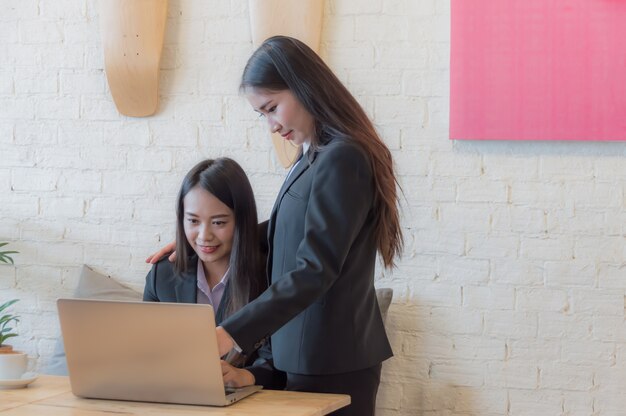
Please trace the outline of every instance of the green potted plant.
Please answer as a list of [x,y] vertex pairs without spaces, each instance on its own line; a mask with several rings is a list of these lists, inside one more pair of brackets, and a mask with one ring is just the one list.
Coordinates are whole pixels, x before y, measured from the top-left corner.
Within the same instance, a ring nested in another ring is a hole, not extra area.
[[[12,324],[19,322],[19,317],[11,313],[7,313],[7,309],[17,302],[19,299],[12,299],[0,305],[0,380],[5,379],[20,379],[25,372],[27,365],[27,355],[18,351],[14,351],[12,346],[5,343],[7,339],[18,336]],[[11,256],[18,251],[10,251],[2,250],[0,253],[0,262],[7,264],[15,264]],[[0,248],[5,247],[8,243],[0,243]]]
[[5,344],[5,341],[10,338],[18,335],[14,332],[14,328],[10,326],[11,323],[15,323],[19,322],[19,318],[15,315],[6,312],[5,310],[18,301],[18,299],[14,299],[6,302],[0,306],[0,354],[13,353],[13,349],[11,345]]
[[[9,345],[5,345],[5,341],[10,338],[18,335],[13,332],[13,328],[8,325],[19,322],[19,318],[14,315],[5,313],[5,310],[18,301],[18,299],[13,299],[0,305],[0,354],[5,353],[11,353],[13,348]],[[11,255],[19,253],[17,251],[9,250],[0,250],[0,258],[0,262],[7,264],[15,264]],[[0,244],[0,249],[9,243],[4,242]]]

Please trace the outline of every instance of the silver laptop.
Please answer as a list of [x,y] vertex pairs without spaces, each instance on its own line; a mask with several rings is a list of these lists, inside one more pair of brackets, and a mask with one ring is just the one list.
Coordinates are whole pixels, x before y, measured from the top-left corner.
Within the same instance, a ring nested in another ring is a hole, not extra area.
[[191,304],[92,300],[78,299],[59,299],[57,303],[65,349],[72,392],[79,397],[138,401],[223,406],[231,404],[261,389],[261,386],[251,386],[239,389],[229,389],[224,386],[216,342],[214,313],[211,306]]

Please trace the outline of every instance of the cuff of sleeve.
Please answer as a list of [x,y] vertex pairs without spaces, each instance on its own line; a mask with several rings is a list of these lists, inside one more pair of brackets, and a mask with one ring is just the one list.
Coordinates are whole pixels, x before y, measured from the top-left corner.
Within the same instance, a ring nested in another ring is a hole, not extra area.
[[255,380],[254,384],[263,386],[265,389],[280,390],[285,389],[286,383],[286,373],[278,370],[261,367],[251,366],[253,367],[246,367],[246,371],[247,370],[254,376]]

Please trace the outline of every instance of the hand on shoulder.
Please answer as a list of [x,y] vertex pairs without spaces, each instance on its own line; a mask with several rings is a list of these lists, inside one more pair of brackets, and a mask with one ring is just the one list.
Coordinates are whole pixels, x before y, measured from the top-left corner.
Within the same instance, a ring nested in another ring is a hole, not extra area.
[[155,264],[162,258],[166,255],[170,253],[169,260],[170,262],[174,262],[176,258],[175,245],[175,241],[169,243],[155,253],[151,254],[144,262],[151,264]]

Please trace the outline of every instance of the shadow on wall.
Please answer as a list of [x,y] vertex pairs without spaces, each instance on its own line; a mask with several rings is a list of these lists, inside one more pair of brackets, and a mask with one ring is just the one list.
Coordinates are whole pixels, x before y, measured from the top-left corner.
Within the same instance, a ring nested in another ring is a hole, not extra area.
[[470,344],[452,335],[455,331],[444,324],[450,317],[439,315],[439,308],[425,307],[412,303],[393,303],[390,308],[386,323],[387,333],[390,339],[395,356],[383,364],[381,382],[377,399],[377,416],[404,416],[475,415],[486,416],[506,414],[506,396],[497,398],[496,411],[491,402],[481,409],[477,409],[477,395],[485,394],[484,385],[485,366],[484,362],[473,364],[471,358],[472,354],[463,347],[457,348],[457,343]]
[[506,156],[525,157],[540,156],[565,158],[570,157],[583,157],[587,158],[592,156],[601,157],[621,157],[626,156],[626,143],[622,142],[590,141],[591,142],[579,141],[574,142],[568,141],[534,141],[494,140],[454,140],[451,144],[457,153],[468,154],[480,154],[490,156]]

